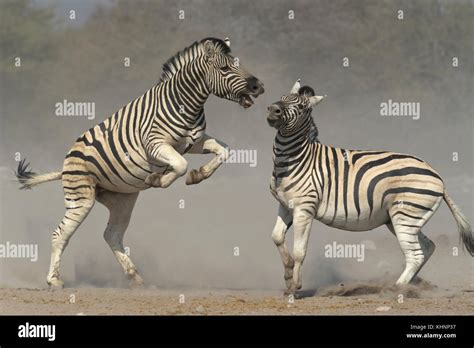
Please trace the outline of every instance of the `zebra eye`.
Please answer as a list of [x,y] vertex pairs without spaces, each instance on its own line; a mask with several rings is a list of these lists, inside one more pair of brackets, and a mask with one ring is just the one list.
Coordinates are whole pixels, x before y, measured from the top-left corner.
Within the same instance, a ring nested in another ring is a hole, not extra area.
[[298,108],[299,110],[303,110],[304,109],[304,105],[300,104],[298,104]]
[[221,71],[227,73],[225,72],[230,72],[231,70],[231,69],[228,65],[224,65],[226,66],[221,67]]

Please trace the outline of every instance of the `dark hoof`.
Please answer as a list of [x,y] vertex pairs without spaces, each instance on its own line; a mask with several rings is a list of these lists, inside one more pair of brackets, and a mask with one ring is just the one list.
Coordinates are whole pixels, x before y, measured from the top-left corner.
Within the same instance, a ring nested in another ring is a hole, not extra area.
[[203,179],[203,177],[200,171],[195,169],[193,169],[189,172],[188,173],[186,179],[186,185],[191,185],[196,184],[202,181]]
[[161,177],[164,175],[157,173],[152,173],[145,178],[145,184],[149,185],[152,187],[161,187]]

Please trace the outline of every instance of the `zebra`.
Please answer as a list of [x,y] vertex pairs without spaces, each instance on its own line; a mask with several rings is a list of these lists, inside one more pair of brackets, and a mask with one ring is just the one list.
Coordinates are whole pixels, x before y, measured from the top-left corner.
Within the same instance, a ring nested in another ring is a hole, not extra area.
[[[299,79],[291,89],[290,93],[268,107],[267,123],[277,129],[273,150],[274,167],[270,187],[271,193],[279,203],[277,220],[272,233],[272,238],[279,252],[284,267],[285,293],[295,295],[302,286],[302,265],[307,252],[308,241],[313,220],[318,220],[329,226],[348,231],[368,231],[384,224],[396,236],[406,259],[406,267],[396,282],[396,286],[402,286],[411,282],[433,253],[436,246],[421,230],[438,208],[442,199],[446,202],[456,220],[462,241],[470,255],[474,257],[474,238],[470,224],[466,218],[448,195],[441,176],[425,162],[415,156],[385,151],[366,151],[342,149],[320,143],[318,139],[318,129],[311,114],[313,107],[323,101],[326,96],[317,96],[310,86],[301,87]],[[294,247],[292,256],[285,242],[286,232],[293,225]]]
[[[177,179],[187,173],[186,185],[196,184],[210,177],[228,157],[228,148],[225,143],[207,134],[204,105],[211,94],[238,103],[245,109],[253,105],[253,99],[264,93],[263,82],[245,70],[231,54],[230,41],[213,38],[205,38],[190,45],[170,58],[163,66],[161,77],[157,84],[140,96],[126,105],[102,122],[85,132],[78,138],[65,158],[62,170],[45,174],[36,174],[30,170],[24,159],[19,163],[16,174],[23,190],[45,182],[62,179],[66,211],[58,227],[53,231],[51,262],[47,278],[49,286],[63,288],[64,283],[60,276],[60,259],[71,237],[90,212],[96,200],[107,208],[110,214],[104,237],[125,273],[129,278],[132,286],[143,284],[143,280],[124,248],[123,238],[131,217],[132,211],[140,191],[150,188],[167,188]],[[199,168],[188,171],[188,165],[184,153],[197,154],[211,153],[215,155],[210,161]]]

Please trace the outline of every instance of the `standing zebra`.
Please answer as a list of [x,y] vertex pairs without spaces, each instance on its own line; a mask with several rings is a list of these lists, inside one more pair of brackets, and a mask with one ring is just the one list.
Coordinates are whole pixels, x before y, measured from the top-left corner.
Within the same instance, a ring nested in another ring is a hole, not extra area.
[[[410,282],[433,253],[436,245],[420,231],[437,209],[444,198],[455,218],[462,240],[470,255],[474,257],[474,238],[470,224],[447,194],[441,177],[425,162],[413,156],[383,151],[346,150],[322,144],[317,140],[318,130],[311,115],[312,107],[323,101],[324,97],[315,95],[314,90],[309,86],[300,87],[299,79],[291,90],[290,94],[268,107],[268,124],[278,130],[273,149],[274,168],[270,188],[273,195],[280,202],[278,215],[272,238],[278,249],[285,269],[284,277],[288,294],[293,294],[302,287],[302,266],[307,250],[309,236],[313,219],[318,220],[329,226],[351,231],[366,231],[385,224],[397,238],[406,259],[406,267],[396,283],[401,286]],[[293,223],[294,231],[294,249],[292,257],[285,243],[286,232]]]
[[30,171],[24,160],[19,164],[16,175],[23,188],[28,188],[44,182],[61,179],[63,183],[66,211],[63,219],[52,235],[52,256],[47,281],[50,286],[64,286],[59,273],[61,256],[70,238],[91,210],[96,200],[106,206],[110,213],[108,224],[103,235],[124,271],[134,284],[143,284],[142,280],[130,258],[124,251],[123,240],[139,191],[154,187],[166,188],[187,172],[187,162],[182,155],[188,152],[194,154],[212,153],[216,156],[197,170],[192,170],[187,174],[186,185],[196,184],[211,176],[227,157],[227,145],[205,133],[206,127],[204,105],[210,94],[236,102],[245,108],[252,106],[252,98],[264,93],[263,84],[237,64],[230,54],[230,42],[212,38],[206,38],[189,46],[171,58],[164,64],[161,79],[155,86],[99,124],[85,132],[78,138],[64,160],[63,170],[46,174],[36,174]]

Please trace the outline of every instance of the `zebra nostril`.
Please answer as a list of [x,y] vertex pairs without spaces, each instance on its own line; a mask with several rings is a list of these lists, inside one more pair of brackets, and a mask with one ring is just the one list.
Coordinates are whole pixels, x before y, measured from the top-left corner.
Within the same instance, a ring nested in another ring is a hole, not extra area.
[[253,77],[249,77],[251,78],[247,78],[247,87],[249,92],[256,96],[263,93],[263,89],[260,82],[257,78]]

